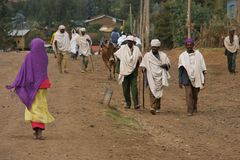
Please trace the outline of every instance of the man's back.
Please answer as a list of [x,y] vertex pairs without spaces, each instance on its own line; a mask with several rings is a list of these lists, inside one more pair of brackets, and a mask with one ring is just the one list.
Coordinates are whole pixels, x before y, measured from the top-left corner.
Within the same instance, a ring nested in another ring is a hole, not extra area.
[[118,32],[112,32],[111,37],[113,43],[117,44],[118,40],[120,36]]

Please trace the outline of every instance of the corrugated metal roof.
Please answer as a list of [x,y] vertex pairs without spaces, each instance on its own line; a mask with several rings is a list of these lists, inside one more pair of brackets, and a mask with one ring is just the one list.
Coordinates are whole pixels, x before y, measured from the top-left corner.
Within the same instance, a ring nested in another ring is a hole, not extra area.
[[14,30],[10,31],[8,35],[11,36],[24,36],[31,30],[27,29],[22,29],[24,30]]

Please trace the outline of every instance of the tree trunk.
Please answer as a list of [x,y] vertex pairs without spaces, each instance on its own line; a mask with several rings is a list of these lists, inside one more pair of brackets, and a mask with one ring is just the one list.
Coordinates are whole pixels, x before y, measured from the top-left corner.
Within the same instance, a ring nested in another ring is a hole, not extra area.
[[144,0],[144,36],[145,42],[144,40],[145,46],[144,50],[148,50],[149,48],[149,34],[150,26],[149,22],[150,16],[150,0]]
[[187,28],[188,32],[188,38],[191,38],[191,2],[193,1],[189,0],[188,1],[188,5],[187,18],[187,26],[188,30]]

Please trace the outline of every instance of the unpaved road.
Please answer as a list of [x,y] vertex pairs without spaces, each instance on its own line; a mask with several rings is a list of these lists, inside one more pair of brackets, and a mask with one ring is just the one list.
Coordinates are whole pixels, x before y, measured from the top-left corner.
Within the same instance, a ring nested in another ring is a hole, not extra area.
[[[228,73],[226,67],[226,58],[223,54],[223,50],[219,49],[202,49],[207,65],[208,71],[206,88],[200,92],[199,99],[199,113],[192,117],[187,117],[184,93],[184,90],[178,88],[177,78],[177,59],[182,49],[167,51],[172,63],[170,86],[164,90],[161,113],[153,117],[149,112],[148,90],[145,94],[146,100],[146,109],[137,111],[133,110],[123,110],[123,102],[122,89],[116,82],[107,80],[107,73],[100,56],[93,56],[95,72],[80,73],[80,67],[79,60],[76,61],[69,59],[69,74],[60,74],[57,70],[56,60],[50,53],[49,58],[49,76],[53,84],[48,93],[49,110],[57,120],[53,123],[48,125],[44,134],[46,140],[42,141],[32,140],[32,132],[30,124],[24,121],[24,107],[16,97],[10,95],[8,91],[3,87],[13,81],[22,63],[25,53],[1,53],[0,56],[0,128],[0,160],[78,160],[201,160],[240,160],[240,73],[234,76]],[[101,104],[105,87],[109,85],[113,88],[113,95],[111,103],[112,107],[117,108],[118,111],[113,110]],[[240,68],[240,60],[238,56],[237,68]]]

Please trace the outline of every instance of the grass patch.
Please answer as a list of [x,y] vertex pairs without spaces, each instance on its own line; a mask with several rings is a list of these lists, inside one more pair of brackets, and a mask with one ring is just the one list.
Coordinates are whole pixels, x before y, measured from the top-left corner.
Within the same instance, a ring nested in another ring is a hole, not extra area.
[[128,126],[128,127],[137,129],[140,128],[140,124],[133,118],[125,116],[124,116],[117,110],[111,109],[107,109],[105,112],[105,114],[106,116],[111,118],[116,124],[121,125]]

